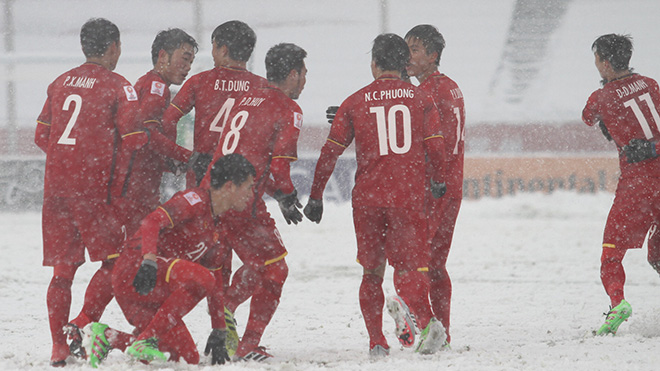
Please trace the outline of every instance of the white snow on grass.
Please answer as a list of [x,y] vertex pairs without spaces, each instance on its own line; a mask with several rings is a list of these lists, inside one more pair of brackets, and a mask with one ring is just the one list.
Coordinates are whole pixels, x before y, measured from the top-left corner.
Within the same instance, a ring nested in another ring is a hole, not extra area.
[[[399,348],[391,318],[385,313],[383,324],[392,352],[386,360],[372,361],[368,358],[368,340],[358,303],[361,268],[355,261],[355,243],[350,204],[327,204],[321,224],[317,225],[306,220],[297,226],[285,224],[274,202],[269,204],[289,252],[290,273],[279,308],[261,341],[276,358],[267,363],[234,363],[223,366],[225,370],[384,370],[441,369],[470,370],[623,370],[653,370],[660,364],[660,278],[646,262],[646,249],[630,251],[624,261],[627,275],[626,296],[633,308],[633,316],[622,325],[616,337],[593,337],[592,332],[602,324],[609,302],[599,280],[599,262],[602,231],[613,196],[609,193],[585,194],[559,192],[551,195],[526,194],[498,199],[466,200],[461,210],[448,266],[453,281],[452,330],[452,349],[432,356],[421,356]],[[0,369],[47,370],[50,354],[50,341],[45,300],[51,269],[41,266],[40,214],[36,213],[0,214],[0,299],[0,336],[3,345],[0,351]],[[108,370],[140,369],[181,370],[215,369],[204,356],[199,366],[169,363],[160,366],[136,364],[119,351],[113,351],[101,368]],[[201,353],[211,330],[205,301],[185,318]],[[86,284],[99,263],[87,263],[79,270],[73,289],[72,317],[80,310]],[[131,330],[113,301],[102,320],[122,330]],[[239,332],[243,331],[248,312],[248,302],[237,310]],[[70,359],[67,369],[89,369],[89,365]],[[386,294],[394,293],[389,268],[384,285]]]

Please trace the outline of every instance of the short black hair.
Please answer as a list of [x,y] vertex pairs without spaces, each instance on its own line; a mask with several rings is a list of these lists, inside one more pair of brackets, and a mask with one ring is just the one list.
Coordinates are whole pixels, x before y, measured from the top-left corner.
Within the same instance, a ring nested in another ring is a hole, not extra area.
[[265,61],[267,75],[267,79],[272,82],[280,82],[286,79],[290,72],[293,70],[300,72],[304,66],[304,59],[307,55],[306,51],[297,45],[289,43],[281,43],[272,47],[266,54]]
[[226,183],[230,181],[236,185],[241,185],[247,180],[249,176],[256,176],[256,171],[254,167],[242,154],[232,153],[218,159],[213,165],[210,171],[210,184],[212,189],[219,189]]
[[157,63],[158,57],[160,50],[164,50],[171,56],[173,52],[185,44],[190,44],[193,48],[193,53],[197,54],[198,48],[198,44],[194,38],[184,31],[178,28],[172,28],[167,30],[163,30],[159,32],[153,41],[151,51],[152,61],[154,65]]
[[86,57],[101,57],[112,43],[120,41],[120,33],[118,28],[115,24],[104,18],[91,18],[81,27],[80,36],[80,40],[83,52]]
[[416,38],[420,40],[425,48],[427,54],[431,54],[436,51],[437,53],[436,65],[439,65],[441,56],[446,44],[443,36],[434,25],[422,24],[414,27],[405,35],[405,39]]
[[375,62],[376,66],[385,71],[402,71],[407,65],[409,63],[410,55],[409,47],[403,38],[395,34],[389,33],[381,34],[374,39],[372,50],[372,60]]
[[601,60],[607,60],[615,71],[624,71],[629,69],[629,62],[632,56],[633,46],[632,38],[630,35],[608,34],[597,38],[592,45],[592,51],[598,55]]
[[236,20],[232,20],[224,23],[218,26],[212,33],[212,42],[219,47],[226,45],[229,52],[229,57],[235,60],[244,62],[248,61],[252,53],[256,43],[256,34],[246,23]]

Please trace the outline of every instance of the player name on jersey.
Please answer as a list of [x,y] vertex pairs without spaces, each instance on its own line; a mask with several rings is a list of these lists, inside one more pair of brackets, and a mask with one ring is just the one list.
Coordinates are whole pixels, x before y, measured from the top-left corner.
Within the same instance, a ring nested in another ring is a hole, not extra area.
[[214,90],[219,91],[228,91],[245,92],[250,89],[250,82],[245,80],[218,80],[220,79],[216,80],[215,79]]
[[414,98],[414,91],[411,89],[397,88],[399,89],[393,89],[378,91],[371,91],[365,92],[365,103],[373,100],[383,100],[401,98]]
[[239,106],[250,106],[257,107],[266,100],[266,98],[254,97],[244,97],[239,104]]
[[643,80],[639,80],[634,82],[615,90],[619,98],[621,98],[629,95],[644,89],[648,88],[648,86]]
[[95,83],[98,80],[95,78],[91,78],[83,76],[67,76],[63,82],[63,86],[70,87],[75,87],[89,89],[93,88]]

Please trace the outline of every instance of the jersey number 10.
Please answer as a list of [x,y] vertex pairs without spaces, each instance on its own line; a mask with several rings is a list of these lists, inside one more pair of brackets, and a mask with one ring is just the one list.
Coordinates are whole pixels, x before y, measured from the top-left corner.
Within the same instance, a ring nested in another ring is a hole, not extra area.
[[[379,150],[379,154],[382,156],[388,155],[390,151],[396,154],[405,154],[410,150],[412,142],[411,123],[411,117],[409,108],[404,105],[398,104],[391,107],[388,111],[386,115],[384,106],[378,106],[370,107],[370,113],[376,114],[376,119]],[[400,126],[403,136],[402,143],[398,143],[397,136],[397,130],[399,126],[397,123],[397,113],[401,113],[402,121]]]

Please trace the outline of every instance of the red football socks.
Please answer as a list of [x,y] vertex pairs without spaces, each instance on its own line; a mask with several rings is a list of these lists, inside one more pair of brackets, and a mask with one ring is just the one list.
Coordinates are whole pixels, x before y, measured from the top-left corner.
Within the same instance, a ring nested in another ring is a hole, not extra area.
[[382,330],[382,316],[385,299],[382,287],[383,278],[373,274],[364,274],[362,280],[359,291],[359,300],[360,306],[370,340],[370,349],[376,345],[380,345],[388,348],[387,343]]

